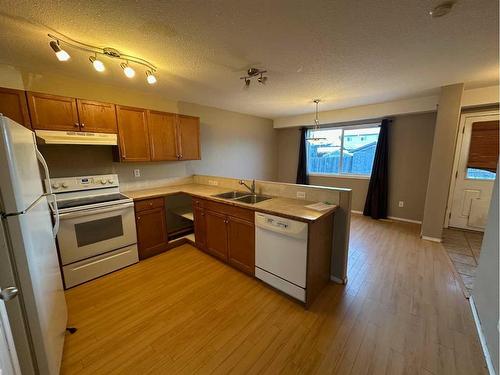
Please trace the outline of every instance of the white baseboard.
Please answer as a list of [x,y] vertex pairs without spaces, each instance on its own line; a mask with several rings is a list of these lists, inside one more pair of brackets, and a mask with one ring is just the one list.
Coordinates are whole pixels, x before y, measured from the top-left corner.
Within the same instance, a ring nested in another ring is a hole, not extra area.
[[[422,221],[409,219],[401,218],[400,217],[388,216],[387,219],[396,221],[409,222],[409,223],[422,224]],[[358,214],[363,215],[363,212],[361,211],[355,210],[351,210],[351,213],[354,214]]]
[[386,217],[391,220],[406,222],[418,224],[422,224],[422,221],[409,219],[397,217],[391,216]]
[[423,236],[423,234],[421,237],[422,239],[434,242],[441,243],[442,241],[442,239],[440,238],[436,238],[427,236]]
[[480,342],[483,352],[488,369],[490,375],[495,375],[494,367],[489,352],[483,332],[481,327],[481,323],[479,318],[475,304],[472,295],[469,299],[470,306],[473,316]]
[[330,275],[330,280],[338,284],[343,284],[343,285],[347,284],[347,277],[346,277],[343,279],[336,277],[332,275]]

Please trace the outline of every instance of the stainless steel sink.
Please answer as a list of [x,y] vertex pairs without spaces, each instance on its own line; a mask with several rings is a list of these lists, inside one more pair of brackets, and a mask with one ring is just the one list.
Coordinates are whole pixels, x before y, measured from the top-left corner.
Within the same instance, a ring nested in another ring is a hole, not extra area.
[[233,199],[236,201],[245,203],[254,204],[270,199],[272,198],[270,197],[259,195],[245,195],[247,196],[242,196],[244,197]]
[[236,191],[230,191],[232,192],[227,192],[215,195],[214,196],[214,197],[226,199],[235,199],[250,195],[248,193]]

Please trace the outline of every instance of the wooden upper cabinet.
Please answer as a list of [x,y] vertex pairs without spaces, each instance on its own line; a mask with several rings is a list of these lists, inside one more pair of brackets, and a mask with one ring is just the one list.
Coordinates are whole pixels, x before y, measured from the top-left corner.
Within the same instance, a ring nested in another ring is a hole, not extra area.
[[201,160],[200,147],[200,125],[199,118],[190,116],[182,115],[178,115],[178,132],[180,160]]
[[117,134],[117,124],[115,106],[114,104],[100,102],[80,99],[77,99],[78,114],[80,122],[80,130],[88,132],[109,133]]
[[27,102],[26,98],[26,94],[24,91],[12,89],[4,88],[0,88],[0,113],[18,123],[30,129],[31,129],[30,119],[29,115]]
[[31,92],[27,93],[29,111],[30,111],[32,126],[35,129],[69,131],[77,131],[80,129],[77,109],[76,99],[72,98]]
[[150,152],[148,132],[147,114],[147,110],[139,108],[116,106],[118,127],[119,147],[120,160],[125,161],[150,161]]
[[233,266],[250,275],[254,275],[255,271],[255,227],[253,223],[232,217],[229,218],[228,233],[228,262]]
[[149,131],[149,138],[151,154],[151,160],[156,161],[173,160],[177,160],[179,155],[177,137],[177,115],[175,114],[155,111],[149,111],[148,125]]

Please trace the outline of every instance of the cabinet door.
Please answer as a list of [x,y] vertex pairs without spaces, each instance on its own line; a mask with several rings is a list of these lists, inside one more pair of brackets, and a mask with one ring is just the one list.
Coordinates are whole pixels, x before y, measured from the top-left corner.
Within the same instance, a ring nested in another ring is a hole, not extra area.
[[81,131],[104,133],[110,133],[117,134],[117,126],[115,104],[103,103],[89,100],[77,99],[78,114],[79,116]]
[[139,212],[136,213],[136,220],[138,244],[139,258],[142,259],[158,254],[165,250],[168,242],[166,225],[165,212],[163,208],[157,208],[151,210]]
[[28,108],[25,91],[4,88],[0,88],[0,111],[3,115],[28,128],[31,129],[30,119],[28,111]]
[[178,125],[179,137],[178,135],[180,159],[183,160],[201,160],[200,149],[200,129],[199,118],[195,117],[188,116],[182,115],[178,115]]
[[253,223],[243,220],[231,217],[229,218],[228,233],[228,260],[231,265],[250,275],[254,275],[255,267],[255,228]]
[[148,135],[147,112],[145,109],[135,108],[130,107],[116,106],[118,126],[119,143],[120,159],[123,161],[150,161],[149,137]]
[[29,110],[33,129],[68,131],[77,131],[80,129],[77,110],[76,99],[72,98],[38,93],[28,92],[27,94]]
[[227,234],[227,217],[218,213],[206,210],[205,211],[206,235],[206,250],[211,254],[227,262],[228,249]]
[[179,155],[177,145],[177,135],[176,116],[175,114],[153,111],[149,111],[148,125],[149,131],[151,155],[151,160],[157,161],[166,160],[177,160]]
[[204,210],[199,208],[193,207],[194,225],[195,242],[197,247],[204,250],[206,247],[206,225],[205,214]]

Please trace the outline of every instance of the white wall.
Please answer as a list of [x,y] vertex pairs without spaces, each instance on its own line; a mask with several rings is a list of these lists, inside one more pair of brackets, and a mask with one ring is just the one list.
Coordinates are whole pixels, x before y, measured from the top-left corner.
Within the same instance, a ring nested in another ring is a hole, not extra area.
[[[398,115],[431,112],[436,111],[437,105],[439,101],[439,95],[428,96],[368,105],[320,112],[319,116],[321,124],[346,123]],[[494,104],[499,102],[499,91],[500,87],[496,85],[481,88],[469,89],[464,91],[462,107],[468,107]],[[278,118],[274,119],[274,128],[282,128],[311,125],[313,118],[313,112],[308,114]],[[311,110],[314,108],[311,102]]]
[[493,194],[490,206],[487,225],[482,244],[479,262],[474,283],[474,288],[472,294],[479,318],[481,322],[481,326],[496,373],[499,374],[499,328],[500,320],[499,313],[499,235],[499,179],[497,174],[493,190]]
[[251,116],[190,103],[179,102],[179,112],[183,114],[199,116],[201,120],[201,128],[202,160],[189,162],[188,171],[193,174],[208,175],[213,175],[225,177],[257,179],[272,181],[277,181],[277,163],[276,130],[273,129],[272,120]]

